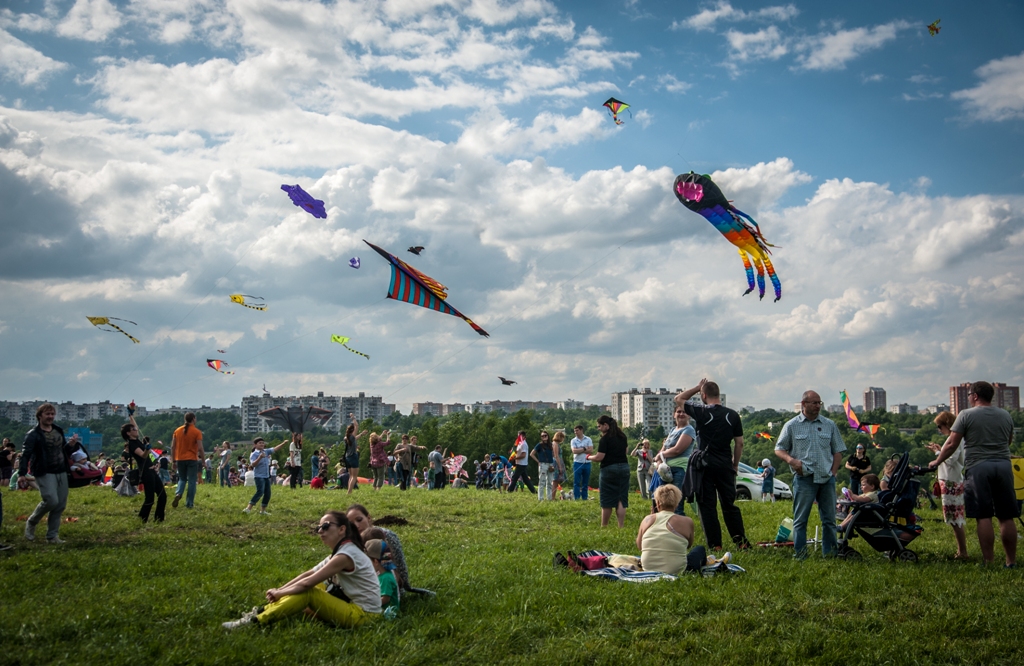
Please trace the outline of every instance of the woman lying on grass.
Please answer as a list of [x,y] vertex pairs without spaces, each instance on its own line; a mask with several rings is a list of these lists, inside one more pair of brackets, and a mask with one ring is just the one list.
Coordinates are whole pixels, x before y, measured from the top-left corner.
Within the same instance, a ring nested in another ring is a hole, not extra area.
[[[226,629],[269,623],[310,610],[314,616],[340,627],[354,628],[379,615],[382,609],[379,583],[372,564],[365,553],[360,533],[353,527],[345,514],[337,511],[329,511],[320,520],[316,530],[321,540],[332,554],[311,569],[301,574],[281,587],[267,590],[265,596],[270,603],[264,607],[255,607],[238,620],[221,624]],[[327,583],[326,589],[321,583]]]

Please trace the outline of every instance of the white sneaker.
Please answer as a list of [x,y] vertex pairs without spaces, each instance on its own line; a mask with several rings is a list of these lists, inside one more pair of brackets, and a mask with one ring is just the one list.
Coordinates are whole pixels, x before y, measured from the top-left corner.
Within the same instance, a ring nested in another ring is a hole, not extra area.
[[54,537],[56,538],[48,538],[47,541],[49,544],[56,545],[61,545],[66,543],[66,542],[58,537]]
[[254,607],[252,610],[246,613],[238,620],[222,623],[222,627],[229,630],[233,630],[242,627],[251,625],[258,622],[257,617],[259,611],[258,607]]
[[271,515],[269,511],[265,510],[260,510],[259,513],[261,515]]
[[36,537],[34,531],[31,530],[27,524],[24,533],[25,539],[29,541],[34,541]]
[[248,505],[247,507],[243,509],[243,513],[249,514],[251,513],[251,509]]

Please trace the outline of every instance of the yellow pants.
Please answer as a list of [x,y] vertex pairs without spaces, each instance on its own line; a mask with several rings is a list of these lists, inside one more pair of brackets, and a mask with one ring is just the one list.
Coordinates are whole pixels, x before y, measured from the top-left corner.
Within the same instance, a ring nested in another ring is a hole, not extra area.
[[300,594],[284,596],[277,601],[266,606],[257,618],[260,624],[271,623],[290,616],[300,614],[307,608],[312,609],[316,616],[337,626],[345,628],[358,627],[373,615],[366,612],[358,605],[344,601],[331,595],[321,585]]

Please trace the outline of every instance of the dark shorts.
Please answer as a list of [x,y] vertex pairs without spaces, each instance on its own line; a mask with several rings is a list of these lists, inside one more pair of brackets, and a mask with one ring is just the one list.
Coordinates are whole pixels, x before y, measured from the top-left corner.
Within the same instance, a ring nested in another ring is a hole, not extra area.
[[981,519],[988,519],[994,516],[1000,520],[1012,520],[1020,515],[1015,492],[1012,468],[1010,460],[987,460],[975,464],[965,472],[964,493],[965,513],[968,518]]
[[347,468],[358,468],[360,463],[359,455],[357,452],[345,456],[345,464]]
[[611,465],[602,465],[599,477],[599,499],[601,508],[616,508],[621,503],[622,507],[628,507],[631,473],[629,463],[619,463]]

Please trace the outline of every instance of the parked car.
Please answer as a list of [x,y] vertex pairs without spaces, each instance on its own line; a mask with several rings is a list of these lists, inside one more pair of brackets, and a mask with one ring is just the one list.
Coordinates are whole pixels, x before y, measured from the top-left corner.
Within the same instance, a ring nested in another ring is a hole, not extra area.
[[[737,499],[742,500],[760,499],[763,475],[758,473],[756,469],[741,462],[738,468],[737,483]],[[777,478],[774,481],[774,494],[777,499],[792,499],[792,491],[788,485]]]

